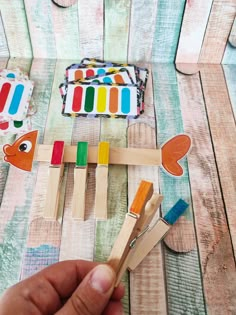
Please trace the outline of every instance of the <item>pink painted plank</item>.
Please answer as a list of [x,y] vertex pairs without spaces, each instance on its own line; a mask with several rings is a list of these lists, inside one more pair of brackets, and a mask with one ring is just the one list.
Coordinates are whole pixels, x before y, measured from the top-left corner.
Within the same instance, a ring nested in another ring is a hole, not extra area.
[[231,283],[236,283],[235,265],[231,240],[224,207],[215,159],[205,107],[204,99],[199,74],[187,76],[178,73],[177,77],[178,81],[181,105],[184,125],[186,132],[194,134],[192,150],[188,157],[188,162],[194,214],[196,231],[199,251],[207,313],[212,314],[220,314],[233,313],[236,311],[235,298],[235,289],[234,285],[229,285],[229,278]]
[[204,65],[201,69],[201,78],[209,122],[218,170],[220,177],[220,179],[224,201],[225,209],[227,216],[234,252],[236,255],[236,196],[235,192],[236,174],[236,155],[233,153],[236,152],[236,127],[226,84],[222,67],[219,65]]
[[176,59],[176,63],[197,63],[198,61],[201,48],[204,37],[206,26],[207,28],[208,19],[210,12],[213,0],[203,0],[195,1],[189,0],[191,1],[186,1],[185,10],[181,30]]
[[200,55],[198,62],[201,63],[221,63],[226,45],[228,37],[230,33],[235,16],[236,6],[235,0],[214,0],[211,11],[203,43]]

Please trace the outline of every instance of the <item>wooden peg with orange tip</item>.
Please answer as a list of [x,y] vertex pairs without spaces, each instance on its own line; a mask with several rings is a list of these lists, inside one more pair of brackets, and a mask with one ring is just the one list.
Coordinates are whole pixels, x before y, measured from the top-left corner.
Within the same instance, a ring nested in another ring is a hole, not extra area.
[[133,239],[141,232],[142,224],[143,221],[141,220],[144,214],[144,211],[146,204],[151,197],[153,193],[153,183],[145,181],[141,181],[140,185],[137,191],[133,202],[130,209],[125,218],[125,220],[118,236],[112,249],[110,256],[108,260],[108,264],[113,268],[117,275],[118,275],[120,269],[130,249],[130,244]]
[[51,164],[49,168],[48,183],[46,202],[43,217],[47,219],[52,219],[56,220],[57,218],[58,207],[59,197],[60,186],[62,179],[64,168],[63,160],[64,148],[64,141],[55,141],[53,147],[53,149],[51,159]]

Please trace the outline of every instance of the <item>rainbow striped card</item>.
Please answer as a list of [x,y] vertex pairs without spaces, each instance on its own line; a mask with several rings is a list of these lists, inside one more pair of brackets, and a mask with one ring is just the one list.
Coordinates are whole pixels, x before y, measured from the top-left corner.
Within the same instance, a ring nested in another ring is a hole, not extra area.
[[89,84],[83,83],[79,85],[70,84],[69,83],[65,102],[65,106],[63,109],[63,114],[76,116],[83,115],[96,117],[98,115],[102,115],[108,117],[128,117],[136,117],[139,115],[138,106],[138,90],[136,86],[120,85],[115,85],[93,84],[95,83]]
[[120,64],[102,61],[95,59],[84,58],[80,64],[73,64],[66,68],[65,82],[60,85],[60,91],[63,101],[62,114],[66,116],[87,116],[91,117],[102,116],[108,117],[137,118],[143,111],[143,107],[144,92],[148,73],[147,69],[136,67],[138,66],[127,64]]

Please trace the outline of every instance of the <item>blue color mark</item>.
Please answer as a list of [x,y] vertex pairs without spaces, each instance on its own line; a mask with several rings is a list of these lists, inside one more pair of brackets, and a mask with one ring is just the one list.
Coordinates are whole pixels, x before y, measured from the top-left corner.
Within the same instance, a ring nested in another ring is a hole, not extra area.
[[121,106],[121,110],[124,114],[128,114],[130,111],[130,89],[126,88],[123,88],[122,91],[122,95],[121,100],[122,98]]
[[103,75],[107,72],[103,69],[98,69],[97,74],[99,75]]
[[172,225],[173,225],[184,212],[188,207],[190,205],[184,201],[185,200],[179,199],[175,205],[170,209],[164,217],[164,220],[168,223]]
[[9,109],[9,114],[13,115],[16,114],[19,108],[19,107],[24,90],[24,85],[22,84],[20,84],[16,86],[11,103]]
[[15,74],[14,73],[10,73],[6,75],[8,76],[6,77],[11,78],[15,78]]
[[103,80],[104,83],[112,83],[112,82],[111,78],[107,77],[104,77]]

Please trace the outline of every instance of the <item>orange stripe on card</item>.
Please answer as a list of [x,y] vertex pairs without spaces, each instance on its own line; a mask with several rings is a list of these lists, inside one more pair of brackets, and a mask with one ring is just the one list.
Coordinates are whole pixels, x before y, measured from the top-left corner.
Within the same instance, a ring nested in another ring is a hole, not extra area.
[[118,89],[116,87],[112,87],[110,90],[109,103],[109,111],[112,113],[117,113],[118,111]]
[[119,84],[121,84],[125,83],[121,75],[119,74],[117,74],[113,77],[115,78],[115,82]]
[[76,70],[74,76],[75,76],[75,80],[78,80],[83,79],[83,71],[81,70]]

